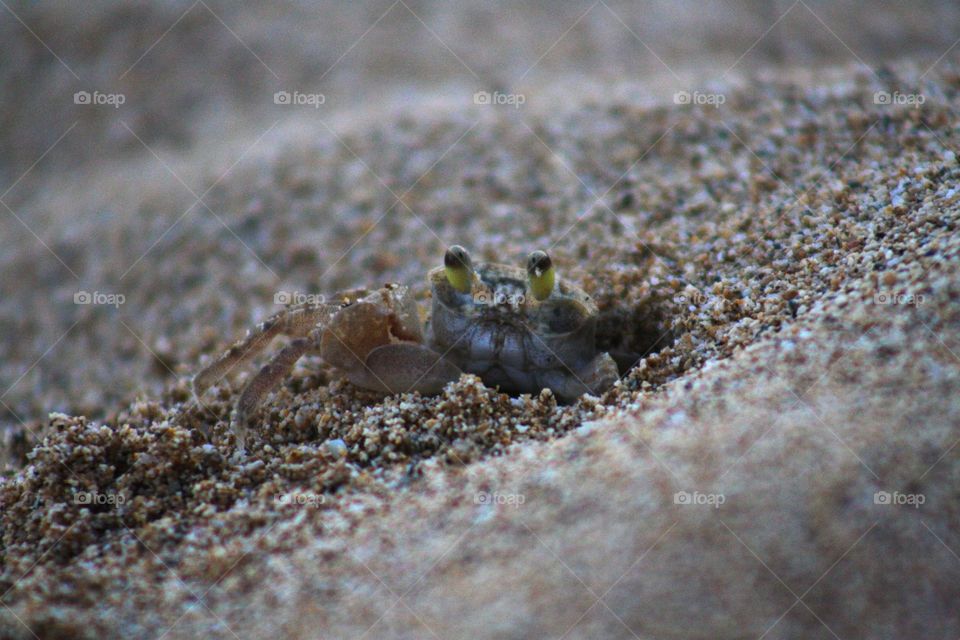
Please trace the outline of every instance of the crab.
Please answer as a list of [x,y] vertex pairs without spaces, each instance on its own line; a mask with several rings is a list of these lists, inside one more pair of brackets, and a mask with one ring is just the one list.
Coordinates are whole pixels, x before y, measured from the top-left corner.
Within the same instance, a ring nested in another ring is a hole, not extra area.
[[309,303],[290,306],[263,322],[192,379],[197,396],[259,355],[278,335],[293,338],[244,386],[236,405],[235,424],[243,430],[262,400],[282,382],[302,355],[314,354],[356,386],[388,394],[411,392],[434,396],[463,373],[477,374],[485,384],[510,393],[536,393],[547,387],[563,402],[572,402],[585,393],[598,395],[613,385],[619,374],[611,355],[596,351],[595,332],[598,310],[588,294],[578,287],[557,277],[551,259],[544,251],[535,251],[528,256],[526,268],[496,263],[473,263],[465,248],[454,245],[445,252],[444,265],[428,272],[433,308],[425,319],[409,287],[391,283],[374,291],[359,289],[341,293],[330,303]]

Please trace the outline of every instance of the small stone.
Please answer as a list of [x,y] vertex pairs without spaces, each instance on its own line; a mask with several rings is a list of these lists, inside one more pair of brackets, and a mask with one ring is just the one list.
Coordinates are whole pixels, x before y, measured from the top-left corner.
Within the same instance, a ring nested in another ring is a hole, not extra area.
[[336,457],[345,457],[348,452],[348,448],[344,440],[340,439],[335,439],[324,442],[323,446],[326,451]]

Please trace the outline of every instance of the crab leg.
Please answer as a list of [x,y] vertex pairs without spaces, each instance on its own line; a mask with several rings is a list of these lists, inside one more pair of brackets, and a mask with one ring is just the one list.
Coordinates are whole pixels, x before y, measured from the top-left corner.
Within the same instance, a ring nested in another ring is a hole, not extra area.
[[296,338],[304,338],[319,325],[325,325],[333,314],[340,309],[340,305],[329,305],[305,304],[286,308],[263,322],[227,350],[221,357],[197,374],[193,380],[193,391],[199,395],[212,385],[217,383],[259,355],[277,336],[284,335]]
[[265,396],[275,389],[288,374],[299,359],[314,348],[319,337],[314,335],[310,337],[297,338],[281,350],[266,364],[257,373],[245,386],[236,404],[236,424],[241,431],[245,430],[249,419]]

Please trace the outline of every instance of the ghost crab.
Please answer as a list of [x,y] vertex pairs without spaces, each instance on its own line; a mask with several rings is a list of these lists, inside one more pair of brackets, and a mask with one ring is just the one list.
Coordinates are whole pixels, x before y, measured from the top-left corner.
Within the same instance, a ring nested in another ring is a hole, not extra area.
[[598,353],[595,346],[597,307],[583,290],[556,277],[554,266],[545,252],[530,253],[525,268],[495,263],[474,264],[465,248],[453,245],[444,255],[444,265],[428,272],[433,304],[430,316],[425,322],[408,286],[390,284],[376,291],[356,290],[343,293],[331,304],[312,303],[290,306],[265,321],[193,378],[194,388],[198,395],[264,350],[277,335],[293,337],[245,386],[237,403],[236,422],[243,428],[258,405],[287,375],[301,356],[314,353],[358,387],[386,393],[418,392],[431,396],[465,372],[478,375],[484,383],[512,393],[532,393],[548,387],[564,402],[571,402],[584,393],[601,394],[617,380],[617,367],[608,353]]

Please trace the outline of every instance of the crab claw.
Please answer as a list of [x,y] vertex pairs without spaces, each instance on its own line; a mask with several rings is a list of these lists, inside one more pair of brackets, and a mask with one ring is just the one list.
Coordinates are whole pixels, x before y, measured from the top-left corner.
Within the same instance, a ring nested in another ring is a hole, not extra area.
[[578,397],[584,394],[600,395],[611,386],[618,379],[618,372],[615,361],[606,352],[597,356],[584,367],[575,372],[565,369],[554,369],[541,372],[538,377],[538,381],[542,387],[550,387],[563,403],[574,403]]
[[446,383],[459,378],[461,370],[424,345],[414,302],[406,287],[394,286],[379,290],[344,308],[336,314],[324,331],[321,340],[321,351],[323,359],[344,373],[352,383],[368,389],[389,393],[417,391],[426,394],[437,394]]
[[366,360],[366,369],[387,392],[396,393],[416,391],[426,395],[438,394],[447,383],[458,379],[461,373],[460,369],[432,350],[422,345],[411,343],[395,343],[381,346],[370,352]]

